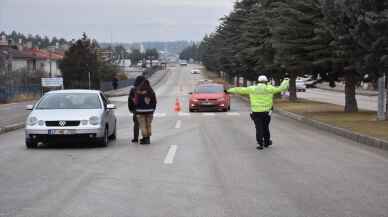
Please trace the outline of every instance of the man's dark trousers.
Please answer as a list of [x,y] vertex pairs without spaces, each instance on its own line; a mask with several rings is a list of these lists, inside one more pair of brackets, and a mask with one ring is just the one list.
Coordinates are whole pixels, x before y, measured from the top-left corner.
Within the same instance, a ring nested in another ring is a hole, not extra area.
[[269,126],[271,119],[269,112],[253,112],[252,114],[251,112],[251,117],[255,124],[256,130],[256,139],[258,144],[262,145],[266,145],[270,144],[271,139]]
[[138,140],[139,138],[139,123],[135,113],[134,112],[133,117],[134,126],[133,128],[134,140]]

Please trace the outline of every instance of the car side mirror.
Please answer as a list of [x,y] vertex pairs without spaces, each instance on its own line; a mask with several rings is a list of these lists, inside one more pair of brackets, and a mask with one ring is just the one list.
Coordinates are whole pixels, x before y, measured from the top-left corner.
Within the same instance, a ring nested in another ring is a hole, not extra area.
[[226,94],[229,94],[227,90],[224,90],[225,95]]
[[35,106],[31,105],[27,105],[25,109],[28,110],[33,110],[33,107]]
[[117,107],[113,104],[108,104],[106,108],[109,110],[117,109],[115,108]]

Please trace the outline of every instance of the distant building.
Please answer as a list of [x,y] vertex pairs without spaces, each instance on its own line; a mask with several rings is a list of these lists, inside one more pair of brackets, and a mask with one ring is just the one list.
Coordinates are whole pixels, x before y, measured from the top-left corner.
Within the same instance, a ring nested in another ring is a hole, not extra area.
[[105,62],[111,62],[113,59],[113,50],[110,48],[104,48],[106,49],[99,48],[101,49],[97,49],[97,54],[98,58],[101,58],[99,59]]
[[58,66],[58,62],[63,59],[64,53],[60,52],[43,50],[36,48],[32,48],[31,43],[23,44],[21,40],[16,44],[10,44],[3,35],[1,36],[0,45],[0,54],[6,65],[5,69],[9,72],[21,70],[26,70],[29,72],[35,72],[40,71],[47,75],[44,76],[61,76],[60,70]]

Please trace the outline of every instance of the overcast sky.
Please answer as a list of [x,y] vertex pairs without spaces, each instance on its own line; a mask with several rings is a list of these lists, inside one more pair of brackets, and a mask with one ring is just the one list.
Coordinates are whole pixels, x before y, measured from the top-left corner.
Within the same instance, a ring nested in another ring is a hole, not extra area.
[[63,37],[67,39],[77,38],[81,37],[82,32],[86,32],[90,37],[95,38],[101,42],[124,42],[149,41],[200,40],[207,33],[214,31],[218,23],[220,18],[229,13],[232,9],[234,0],[0,0],[0,31],[4,31],[9,32],[14,30],[19,32],[52,36]]

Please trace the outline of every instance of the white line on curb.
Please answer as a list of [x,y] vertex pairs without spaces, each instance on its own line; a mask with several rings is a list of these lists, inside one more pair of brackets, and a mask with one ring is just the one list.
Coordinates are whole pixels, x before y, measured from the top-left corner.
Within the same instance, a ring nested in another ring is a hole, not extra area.
[[177,145],[171,145],[166,157],[164,161],[164,164],[172,164],[178,147]]
[[176,123],[175,127],[176,129],[180,129],[182,124],[182,121],[180,120],[179,119]]

